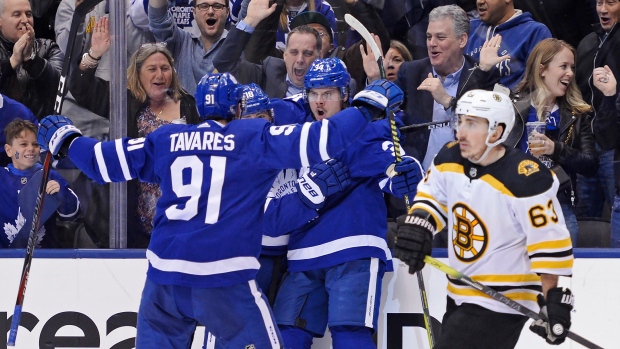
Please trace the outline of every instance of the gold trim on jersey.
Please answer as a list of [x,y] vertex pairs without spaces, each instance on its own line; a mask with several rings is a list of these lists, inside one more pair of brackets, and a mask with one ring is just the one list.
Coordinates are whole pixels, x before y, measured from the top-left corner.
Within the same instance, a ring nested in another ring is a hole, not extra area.
[[491,175],[490,174],[486,174],[479,178],[481,180],[487,183],[497,190],[503,194],[511,197],[515,197],[513,193],[500,181]]
[[532,261],[531,266],[531,270],[550,269],[569,269],[573,267],[574,260],[575,259],[571,258],[567,260],[540,260]]
[[[527,291],[519,288],[519,291],[505,291],[500,293],[510,299],[514,301],[526,301],[537,302],[537,295],[540,292],[534,291]],[[448,292],[458,296],[467,297],[481,297],[492,298],[492,297],[468,286],[461,288],[449,283],[447,287]]]
[[557,240],[545,241],[533,244],[527,246],[528,254],[532,255],[537,252],[540,252],[552,250],[564,250],[572,248],[572,243],[570,237],[562,240]]
[[483,275],[470,276],[472,279],[481,283],[519,283],[541,283],[541,277],[535,274],[485,274]]
[[[426,199],[437,205],[442,209],[440,210],[444,213],[448,213],[448,209],[447,206],[440,203],[439,203],[437,199],[427,193],[423,192],[418,192],[416,195],[416,201],[419,201],[419,199]],[[412,212],[413,210],[413,206],[410,211]]]
[[436,165],[437,170],[440,172],[452,172],[462,174],[464,174],[464,168],[461,164],[453,163],[444,163]]

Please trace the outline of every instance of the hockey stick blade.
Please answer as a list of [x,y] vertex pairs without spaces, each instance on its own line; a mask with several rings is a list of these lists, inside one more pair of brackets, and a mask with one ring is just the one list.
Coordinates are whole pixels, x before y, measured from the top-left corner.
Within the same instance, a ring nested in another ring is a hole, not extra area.
[[383,57],[379,48],[371,34],[362,23],[350,14],[345,14],[344,18],[346,23],[359,33],[366,42],[371,49],[378,63],[381,78],[385,80],[385,70],[383,64]]
[[[48,151],[45,157],[41,182],[37,196],[36,207],[33,214],[32,225],[28,238],[26,249],[26,254],[19,285],[17,298],[11,324],[7,346],[15,346],[16,338],[20,322],[22,311],[35,245],[37,231],[40,224],[40,220],[45,198],[48,179],[51,166],[52,154]],[[78,6],[77,6],[72,17],[67,46],[56,97],[54,110],[54,114],[60,114],[66,89],[65,81],[70,70],[73,48],[79,26],[84,21],[86,14],[102,0],[85,0]]]
[[[534,320],[541,320],[539,314],[521,304],[506,297],[501,293],[491,288],[472,279],[466,275],[430,256],[426,256],[424,262],[441,271],[453,278],[460,280],[475,289],[497,301],[504,304],[514,310],[519,312],[528,317]],[[603,349],[603,348],[569,330],[567,337],[587,348],[594,349]]]

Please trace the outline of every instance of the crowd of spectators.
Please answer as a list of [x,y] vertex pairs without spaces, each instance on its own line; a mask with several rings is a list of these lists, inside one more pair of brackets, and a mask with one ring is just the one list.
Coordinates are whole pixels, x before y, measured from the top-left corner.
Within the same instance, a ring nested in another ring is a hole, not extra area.
[[[348,12],[368,28],[381,48],[387,80],[394,81],[406,94],[399,117],[405,127],[433,122],[435,126],[407,128],[403,145],[406,153],[420,160],[425,170],[444,143],[456,139],[450,125],[456,100],[471,89],[510,91],[518,119],[506,143],[538,156],[547,156],[549,168],[567,173],[571,180],[557,193],[574,243],[578,248],[578,221],[595,219],[611,222],[610,247],[620,247],[620,174],[618,133],[620,110],[616,80],[620,73],[618,56],[620,39],[616,25],[620,18],[620,0],[523,1],[513,0],[241,0],[127,0],[126,26],[128,67],[127,108],[128,137],[142,137],[163,124],[175,122],[199,123],[193,91],[204,74],[230,72],[241,84],[257,83],[270,98],[292,97],[304,92],[304,76],[316,58],[341,58],[350,74],[348,99],[380,76],[376,59],[358,33],[348,28],[343,17]],[[53,112],[71,17],[80,0],[50,1],[47,9],[27,0],[0,0],[0,124],[3,128],[15,117],[35,122]],[[104,0],[88,13],[78,34],[63,112],[87,135],[105,141],[109,133],[109,92],[111,63],[108,50],[115,37],[108,26],[109,0]],[[134,182],[128,189],[128,248],[146,248],[159,188]],[[93,201],[91,194],[102,189],[81,176],[66,176],[83,203],[81,217],[97,246],[106,246],[104,233],[89,225],[89,217],[106,211],[109,203],[105,193]],[[538,150],[525,139],[524,122],[539,120],[547,122],[546,150]],[[403,200],[385,194],[389,222],[405,212]],[[71,173],[72,164],[58,164],[61,174]],[[4,153],[0,155],[4,167],[11,161]],[[579,240],[587,240],[588,231],[582,231]]]

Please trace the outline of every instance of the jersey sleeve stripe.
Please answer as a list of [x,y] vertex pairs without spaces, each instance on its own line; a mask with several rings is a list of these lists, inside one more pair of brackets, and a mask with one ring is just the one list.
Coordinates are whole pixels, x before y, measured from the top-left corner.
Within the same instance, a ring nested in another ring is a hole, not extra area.
[[324,119],[321,124],[321,128],[319,142],[319,149],[321,157],[323,161],[330,159],[330,157],[327,150],[327,146],[329,127],[329,121],[326,119]]
[[[432,196],[425,192],[418,192],[416,196],[416,201],[424,201],[428,203],[432,203],[432,206],[436,207],[436,210],[443,212],[448,212],[448,209],[446,205],[441,204]],[[427,199],[425,200],[418,200],[420,199]]]
[[560,240],[545,241],[533,244],[527,246],[528,254],[533,255],[531,254],[538,253],[548,251],[553,252],[559,250],[563,250],[567,249],[572,248],[572,243],[570,237]]
[[124,150],[123,144],[123,140],[122,139],[119,139],[115,140],[115,146],[118,157],[119,163],[122,170],[123,175],[127,181],[132,179],[127,161]]
[[264,235],[262,237],[262,245],[265,246],[287,246],[290,239],[290,234],[286,234],[278,237],[272,237]]
[[255,257],[237,257],[208,262],[198,262],[176,259],[164,259],[159,257],[150,250],[146,250],[146,257],[153,268],[166,272],[181,273],[193,275],[203,276],[227,273],[243,270],[253,269],[258,270],[261,265]]
[[516,196],[501,182],[492,176],[487,174],[479,178],[482,180],[487,183],[500,192],[504,195],[512,197]]
[[[491,297],[479,291],[468,286],[464,286],[463,288],[456,287],[449,283],[447,289],[449,293],[460,296],[469,297],[478,297],[491,298]],[[508,292],[502,292],[502,295],[514,301],[526,301],[537,302],[537,297],[538,291],[531,291],[531,293],[526,291],[514,292]]]
[[288,260],[304,260],[311,259],[323,256],[350,248],[361,247],[373,247],[380,248],[385,252],[386,260],[391,260],[392,256],[385,239],[376,236],[368,235],[358,235],[337,239],[323,244],[305,248],[290,250],[287,255]]
[[546,270],[555,269],[569,269],[573,267],[574,258],[573,260],[572,258],[568,260],[550,260],[532,261],[531,267],[532,271],[536,271],[544,269]]
[[304,123],[301,130],[300,137],[300,147],[299,149],[300,153],[300,157],[301,163],[303,168],[309,167],[310,165],[308,157],[308,151],[307,147],[308,143],[308,137],[310,129],[311,123]]
[[105,182],[111,182],[108,172],[104,156],[103,158],[102,146],[102,142],[97,142],[94,148],[96,160],[99,170],[99,172],[102,178]]

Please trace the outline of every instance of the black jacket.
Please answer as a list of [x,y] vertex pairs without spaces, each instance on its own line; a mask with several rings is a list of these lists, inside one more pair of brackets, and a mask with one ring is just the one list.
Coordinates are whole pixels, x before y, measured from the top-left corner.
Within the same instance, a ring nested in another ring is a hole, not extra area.
[[[429,57],[418,60],[404,63],[400,66],[396,83],[405,93],[405,101],[403,105],[405,115],[402,120],[405,126],[423,123],[432,122],[434,100],[430,92],[418,90],[418,86],[427,78],[432,69]],[[457,99],[468,90],[475,89],[492,90],[499,79],[499,73],[496,67],[487,72],[477,68],[477,60],[465,54],[465,61],[457,89]],[[430,135],[430,129],[424,128],[407,134],[403,146],[406,153],[422,161],[424,160]]]
[[[559,134],[558,138],[553,140],[555,146],[554,152],[550,157],[556,164],[560,165],[571,178],[572,187],[576,189],[576,173],[589,177],[596,175],[599,165],[599,157],[595,147],[595,143],[590,122],[587,114],[575,114],[567,106],[560,104],[560,115]],[[529,93],[516,93],[514,102],[516,115],[515,125],[504,144],[511,147],[516,147],[524,132],[531,105],[531,101]]]
[[9,60],[12,54],[14,44],[0,37],[0,93],[5,95],[27,106],[39,120],[53,113],[64,57],[63,53],[55,42],[48,39],[35,39],[34,46],[35,58],[26,62],[14,71]]
[[613,166],[614,170],[614,176],[616,192],[618,196],[620,192],[620,94],[616,94],[617,96],[603,97],[602,103],[600,107],[601,111],[593,121],[593,128],[596,136],[596,140],[600,147],[606,150],[610,150],[615,149]]

